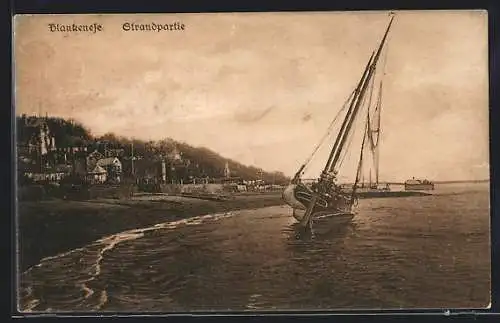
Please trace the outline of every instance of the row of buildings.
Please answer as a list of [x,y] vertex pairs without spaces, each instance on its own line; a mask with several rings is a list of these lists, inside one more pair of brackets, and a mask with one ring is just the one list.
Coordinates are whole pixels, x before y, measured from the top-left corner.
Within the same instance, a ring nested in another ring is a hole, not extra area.
[[67,178],[76,179],[91,184],[111,183],[116,184],[130,180],[147,184],[166,183],[180,184],[221,183],[243,183],[241,179],[233,175],[226,162],[221,178],[212,178],[202,175],[199,164],[194,164],[188,159],[183,158],[182,154],[175,147],[168,155],[164,156],[157,154],[148,158],[132,153],[127,155],[124,149],[119,147],[110,147],[105,143],[96,143],[87,145],[67,146],[58,146],[55,135],[44,118],[25,119],[24,127],[29,134],[25,136],[25,140],[18,140],[17,148],[18,166],[18,173],[22,180],[32,182],[60,182]]

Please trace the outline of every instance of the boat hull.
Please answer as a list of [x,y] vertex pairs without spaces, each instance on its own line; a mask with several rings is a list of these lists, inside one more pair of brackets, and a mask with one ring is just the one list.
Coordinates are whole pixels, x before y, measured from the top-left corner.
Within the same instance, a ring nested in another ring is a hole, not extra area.
[[[356,213],[346,211],[330,212],[326,211],[314,212],[313,220],[314,224],[336,225],[340,225],[350,223],[354,217]],[[306,210],[294,209],[292,211],[292,215],[296,220],[300,222],[303,218]]]
[[[351,212],[352,206],[347,196],[340,194],[329,199],[323,195],[319,197],[313,210],[313,219],[325,219],[328,218],[331,222],[340,223],[349,222],[355,215]],[[292,215],[297,221],[301,221],[303,219],[305,212],[311,201],[313,193],[311,189],[302,184],[291,184],[283,191],[283,199],[292,209]]]

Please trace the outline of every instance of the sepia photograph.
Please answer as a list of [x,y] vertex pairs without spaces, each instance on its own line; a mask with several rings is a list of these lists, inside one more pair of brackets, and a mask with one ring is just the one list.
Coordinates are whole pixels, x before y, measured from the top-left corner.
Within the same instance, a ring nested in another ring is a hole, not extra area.
[[17,308],[20,313],[201,313],[212,312],[389,310],[396,309],[483,309],[491,307],[490,179],[489,148],[488,13],[482,10],[414,10],[410,11],[280,12],[151,14],[17,15],[13,18],[13,59],[15,123]]

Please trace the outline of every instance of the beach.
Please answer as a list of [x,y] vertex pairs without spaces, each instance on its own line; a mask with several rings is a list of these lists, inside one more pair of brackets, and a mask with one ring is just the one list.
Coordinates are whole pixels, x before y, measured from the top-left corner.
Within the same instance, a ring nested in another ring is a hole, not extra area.
[[139,194],[130,200],[108,199],[100,199],[85,201],[75,201],[56,199],[41,201],[34,201],[18,202],[18,237],[19,241],[18,258],[19,268],[21,272],[38,263],[41,259],[84,246],[103,237],[124,231],[187,218],[201,215],[248,209],[260,208],[283,204],[280,192],[259,194],[235,194],[229,200],[217,201],[158,194]]

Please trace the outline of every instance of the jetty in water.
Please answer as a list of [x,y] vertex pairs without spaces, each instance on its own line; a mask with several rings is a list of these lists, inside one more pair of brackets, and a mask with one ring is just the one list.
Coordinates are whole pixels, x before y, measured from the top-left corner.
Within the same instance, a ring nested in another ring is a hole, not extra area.
[[357,191],[356,196],[361,199],[370,198],[382,198],[399,197],[422,196],[428,196],[433,194],[429,192],[417,191],[405,191],[399,190],[397,191],[372,191],[358,192]]

